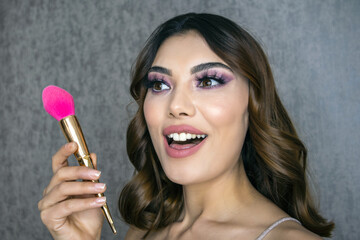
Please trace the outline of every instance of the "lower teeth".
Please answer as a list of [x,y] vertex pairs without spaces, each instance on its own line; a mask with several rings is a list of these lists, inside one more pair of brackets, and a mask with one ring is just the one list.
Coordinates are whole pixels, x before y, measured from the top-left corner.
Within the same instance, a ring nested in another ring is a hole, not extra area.
[[185,141],[174,141],[174,140],[169,142],[168,141],[169,145],[174,144],[178,144],[182,145],[189,144],[193,144],[195,145],[199,143],[203,140],[205,139],[202,138],[198,139],[198,138],[194,139],[190,139]]

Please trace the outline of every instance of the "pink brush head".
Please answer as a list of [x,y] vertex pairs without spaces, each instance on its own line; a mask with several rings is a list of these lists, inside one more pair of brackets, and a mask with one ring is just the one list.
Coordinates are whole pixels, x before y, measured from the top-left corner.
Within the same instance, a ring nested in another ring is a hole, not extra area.
[[46,111],[53,117],[57,120],[59,121],[64,118],[71,115],[75,115],[75,111],[74,102],[72,95],[65,90],[59,87],[52,85],[48,85],[50,86],[45,87],[42,93],[42,97],[43,105]]

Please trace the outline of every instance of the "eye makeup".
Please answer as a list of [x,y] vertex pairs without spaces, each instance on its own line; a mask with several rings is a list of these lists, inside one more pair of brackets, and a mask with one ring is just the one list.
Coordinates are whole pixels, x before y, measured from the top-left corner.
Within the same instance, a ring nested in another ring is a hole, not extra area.
[[143,82],[144,85],[147,89],[151,89],[154,93],[159,93],[165,90],[167,90],[171,88],[170,82],[167,78],[167,77],[162,74],[160,74],[156,72],[149,72]]
[[[229,73],[225,70],[221,68],[209,68],[198,72],[194,73],[193,72],[195,84],[196,87],[204,89],[217,88],[222,86],[234,79],[233,74]],[[147,76],[144,80],[144,85],[147,89],[151,89],[155,93],[159,93],[165,90],[168,90],[172,88],[171,82],[168,76],[162,72],[150,71]]]
[[[208,69],[204,71],[200,72],[195,75],[197,86],[203,88],[215,88],[220,87],[224,85],[234,79],[233,75],[225,72],[221,70],[212,68],[213,69]],[[216,85],[208,85],[210,83],[215,83],[212,81],[215,81]],[[205,80],[206,82],[207,80],[207,85],[204,85]]]

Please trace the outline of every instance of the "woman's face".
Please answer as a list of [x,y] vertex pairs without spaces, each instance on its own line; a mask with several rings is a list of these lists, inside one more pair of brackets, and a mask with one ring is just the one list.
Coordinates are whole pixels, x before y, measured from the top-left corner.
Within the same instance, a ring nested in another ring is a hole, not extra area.
[[231,70],[229,66],[211,50],[204,39],[194,31],[168,38],[160,47],[148,75],[146,86],[149,88],[144,103],[144,114],[153,144],[164,171],[170,180],[179,184],[186,185],[205,182],[231,172],[235,168],[239,158],[248,126],[248,82]]

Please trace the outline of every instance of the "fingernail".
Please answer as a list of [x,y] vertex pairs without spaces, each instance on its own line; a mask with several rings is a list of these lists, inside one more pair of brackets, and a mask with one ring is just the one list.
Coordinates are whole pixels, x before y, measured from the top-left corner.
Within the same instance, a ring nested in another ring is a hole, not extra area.
[[100,198],[96,198],[95,201],[97,204],[104,204],[106,201],[106,197],[98,197]]
[[101,171],[96,170],[92,170],[89,174],[91,178],[98,179],[100,177],[101,173]]
[[95,185],[95,189],[97,190],[101,190],[100,191],[105,189],[106,185],[107,184],[101,183],[96,183]]
[[75,143],[73,142],[69,142],[71,143],[67,143],[65,147],[69,150],[73,150],[75,146]]

